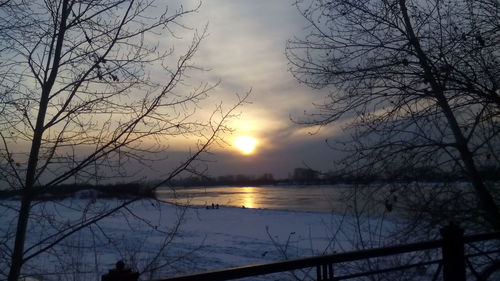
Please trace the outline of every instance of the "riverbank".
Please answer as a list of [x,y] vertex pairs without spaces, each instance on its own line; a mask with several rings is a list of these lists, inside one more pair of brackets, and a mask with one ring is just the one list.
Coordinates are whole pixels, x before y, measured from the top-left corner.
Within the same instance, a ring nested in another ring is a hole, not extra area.
[[[305,212],[226,207],[222,206],[218,209],[194,208],[177,207],[173,205],[150,199],[144,199],[133,203],[111,216],[105,218],[70,236],[56,247],[28,261],[26,268],[47,280],[56,280],[71,272],[76,276],[72,280],[99,280],[101,275],[114,266],[115,261],[122,259],[139,271],[143,271],[153,262],[158,268],[153,275],[143,274],[140,278],[147,279],[153,277],[170,276],[280,260],[348,250],[352,249],[356,239],[352,229],[354,220],[350,217],[321,212]],[[99,199],[96,203],[85,199],[66,199],[58,201],[38,203],[34,207],[33,213],[38,215],[30,221],[31,230],[26,247],[30,253],[52,241],[46,239],[67,225],[87,220],[100,212],[119,206],[123,201],[115,199]],[[16,215],[13,209],[17,208],[18,201],[13,200],[9,201],[3,200],[0,205],[0,210],[3,214],[0,220],[1,234],[13,232]],[[6,272],[6,265],[3,261],[1,271]]]

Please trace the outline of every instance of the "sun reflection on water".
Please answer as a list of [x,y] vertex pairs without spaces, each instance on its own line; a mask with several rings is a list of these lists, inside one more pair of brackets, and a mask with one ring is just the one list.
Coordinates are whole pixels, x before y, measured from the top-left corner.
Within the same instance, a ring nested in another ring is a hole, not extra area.
[[241,192],[242,197],[241,199],[243,203],[242,203],[245,208],[256,208],[256,201],[258,193],[255,187],[241,187],[240,189],[242,193]]

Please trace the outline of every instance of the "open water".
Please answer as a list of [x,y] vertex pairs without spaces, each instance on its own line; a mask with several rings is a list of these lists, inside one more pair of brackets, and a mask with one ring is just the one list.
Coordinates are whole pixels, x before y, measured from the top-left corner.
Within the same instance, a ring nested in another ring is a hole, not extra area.
[[232,186],[177,188],[173,189],[163,188],[157,191],[157,198],[161,200],[178,204],[197,206],[204,206],[211,208],[212,204],[222,206],[229,206],[245,208],[255,208],[284,210],[303,211],[326,212],[337,211],[344,208],[343,195],[349,191],[349,187],[321,185],[317,186],[258,186],[236,187]]

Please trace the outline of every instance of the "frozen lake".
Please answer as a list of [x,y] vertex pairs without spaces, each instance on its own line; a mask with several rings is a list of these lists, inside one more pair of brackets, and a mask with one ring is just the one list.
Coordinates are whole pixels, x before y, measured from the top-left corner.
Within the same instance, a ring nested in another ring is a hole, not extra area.
[[236,187],[232,186],[204,187],[174,188],[176,189],[162,188],[156,192],[157,198],[164,201],[183,205],[200,206],[209,206],[216,204],[223,206],[243,207],[248,208],[301,211],[328,212],[343,210],[345,206],[343,202],[342,195],[353,189],[349,186],[315,185],[308,186],[256,186]]

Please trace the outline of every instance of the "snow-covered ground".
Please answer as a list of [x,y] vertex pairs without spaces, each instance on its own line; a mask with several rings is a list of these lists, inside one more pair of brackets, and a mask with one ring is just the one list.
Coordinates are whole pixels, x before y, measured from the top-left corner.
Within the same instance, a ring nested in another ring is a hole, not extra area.
[[[216,208],[177,206],[154,199],[140,199],[98,220],[94,219],[122,205],[127,199],[109,199],[96,198],[96,194],[81,192],[74,197],[61,200],[36,202],[33,206],[29,223],[25,251],[26,262],[23,268],[23,275],[39,281],[66,280],[76,281],[98,280],[120,260],[124,260],[129,267],[140,272],[142,280],[146,280],[254,264],[264,263],[309,256],[427,240],[427,237],[438,237],[439,229],[409,235],[405,230],[404,216],[400,216],[401,212],[385,212],[383,202],[362,200],[357,201],[373,203],[358,217],[354,216],[352,210],[345,214],[337,213],[259,209],[221,206]],[[0,280],[6,279],[10,252],[13,244],[19,200],[0,200]],[[251,280],[276,280],[271,275],[270,279],[251,278]],[[84,223],[84,228],[76,229]]]
[[[39,280],[99,280],[101,275],[113,268],[116,261],[122,259],[133,268],[142,273],[141,280],[192,273],[244,265],[255,264],[320,254],[351,250],[355,234],[348,228],[353,222],[353,218],[336,214],[317,212],[305,212],[225,207],[217,209],[198,207],[179,207],[154,200],[145,199],[132,203],[120,211],[93,224],[69,236],[47,251],[28,260],[23,272]],[[117,206],[123,202],[116,199],[106,199],[78,198],[52,202],[42,202],[35,204],[27,241],[27,255],[31,254],[61,237],[55,233],[75,223],[88,221],[94,215]],[[18,201],[2,201],[0,207],[0,230],[5,243],[2,250],[13,241],[7,235],[12,234],[17,214],[10,208],[17,208]],[[6,273],[6,255],[0,263],[2,273]],[[146,271],[153,268],[154,273],[150,274]]]

